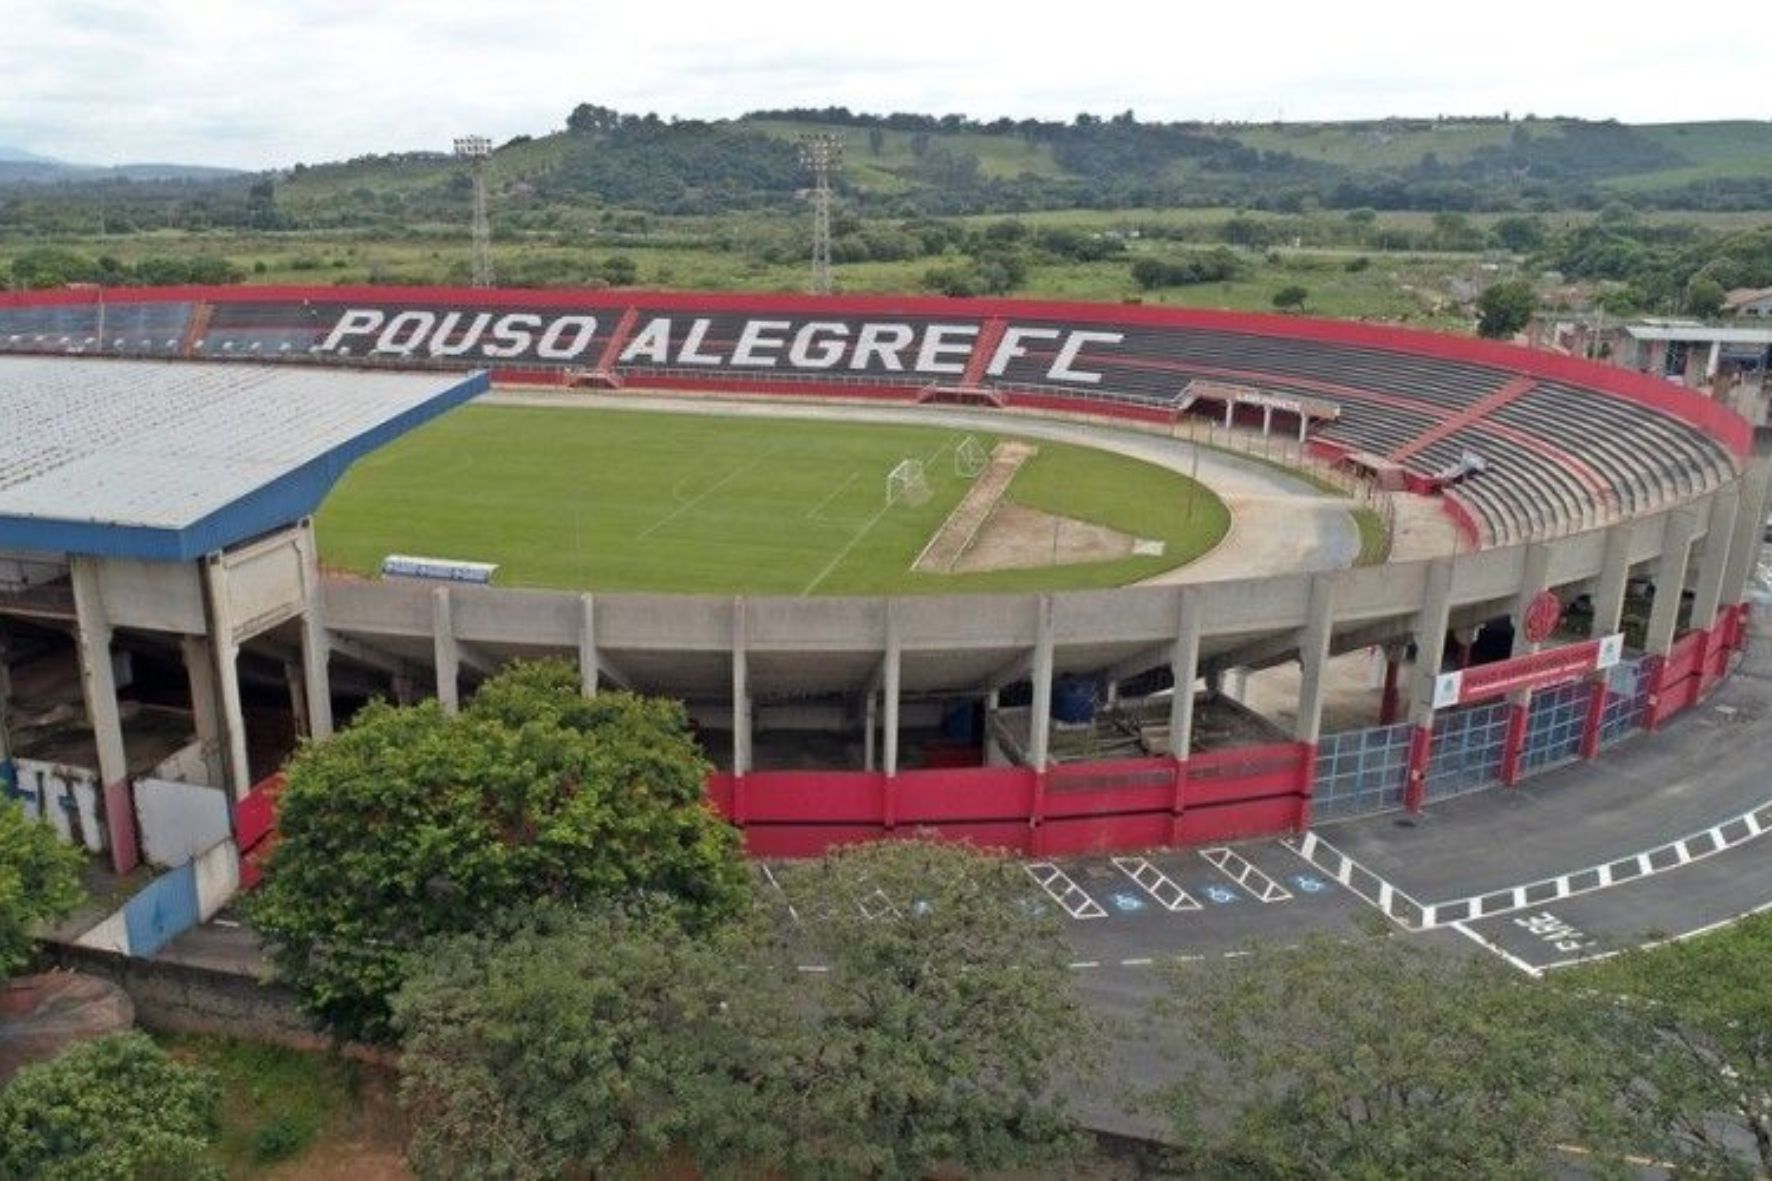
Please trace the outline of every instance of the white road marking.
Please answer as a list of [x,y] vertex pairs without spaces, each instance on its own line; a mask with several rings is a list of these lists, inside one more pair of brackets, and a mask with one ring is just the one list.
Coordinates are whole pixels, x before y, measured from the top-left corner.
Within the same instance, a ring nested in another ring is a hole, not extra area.
[[1421,930],[1430,924],[1432,908],[1425,906],[1375,873],[1361,865],[1312,832],[1306,832],[1303,837],[1283,840],[1279,842],[1309,864],[1329,874],[1350,891],[1378,909],[1389,919],[1408,930]]
[[1201,910],[1203,905],[1160,869],[1142,857],[1116,857],[1111,859],[1113,865],[1170,912]]
[[[1767,901],[1755,907],[1670,937],[1637,945],[1637,949],[1651,949],[1671,943],[1683,942],[1701,937],[1734,925],[1746,919],[1772,910],[1772,901]],[[1550,971],[1616,957],[1623,949],[1611,949],[1606,951],[1552,962],[1544,965],[1543,971]]]
[[1262,903],[1284,902],[1292,898],[1292,894],[1239,853],[1226,846],[1199,850],[1200,856]]
[[1524,973],[1535,978],[1543,976],[1543,970],[1514,955],[1469,927],[1463,922],[1453,922],[1449,924],[1451,928]]
[[769,885],[780,895],[793,922],[798,926],[801,922],[801,918],[796,908],[788,898],[785,891],[774,874],[767,862],[758,862],[759,866]]
[[[894,506],[888,501],[875,514],[862,524],[837,553],[800,591],[801,597],[809,595],[835,570],[855,547],[885,516]],[[954,445],[951,439],[931,454],[925,462],[926,466],[934,463]]]
[[1061,869],[1050,862],[1025,862],[1023,868],[1041,889],[1075,920],[1107,918],[1107,911]]

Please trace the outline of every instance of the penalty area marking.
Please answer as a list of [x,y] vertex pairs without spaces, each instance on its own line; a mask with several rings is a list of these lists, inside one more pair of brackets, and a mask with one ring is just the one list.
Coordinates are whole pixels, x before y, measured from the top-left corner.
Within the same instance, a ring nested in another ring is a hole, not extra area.
[[[866,536],[887,514],[894,506],[888,501],[857,529],[832,558],[799,592],[802,597],[809,595],[837,568]],[[925,465],[931,465],[954,446],[954,441],[951,437],[926,459]]]
[[699,504],[727,484],[757,467],[780,449],[780,444],[774,444],[748,462],[740,465],[696,496],[687,501],[680,503],[678,507],[639,534],[640,539],[647,538]]

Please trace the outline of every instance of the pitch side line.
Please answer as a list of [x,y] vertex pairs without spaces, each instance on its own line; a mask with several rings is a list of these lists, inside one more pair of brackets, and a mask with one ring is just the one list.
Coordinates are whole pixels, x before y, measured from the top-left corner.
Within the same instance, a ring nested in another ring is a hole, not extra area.
[[823,498],[810,510],[806,514],[807,519],[816,520],[822,520],[820,515],[825,507],[845,491],[861,474],[859,468]]
[[[855,547],[890,510],[894,506],[889,502],[884,505],[857,530],[830,561],[805,586],[800,593],[802,597],[811,594],[842,562]],[[934,463],[939,457],[955,445],[951,438],[927,458],[926,464]]]
[[770,447],[749,462],[735,469],[692,499],[681,504],[670,513],[640,533],[639,538],[646,538],[698,505],[722,487],[758,466],[780,449],[780,443]]

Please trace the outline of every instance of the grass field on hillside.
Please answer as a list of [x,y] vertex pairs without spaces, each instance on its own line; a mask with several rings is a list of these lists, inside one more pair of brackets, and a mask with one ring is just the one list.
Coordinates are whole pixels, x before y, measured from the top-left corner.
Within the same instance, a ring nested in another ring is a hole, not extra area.
[[[909,568],[970,484],[955,471],[954,450],[966,433],[940,428],[573,409],[468,406],[358,463],[322,508],[317,524],[325,563],[368,573],[391,552],[500,563],[500,584],[615,590],[777,594],[867,594],[1101,587],[1133,582],[1189,560],[1216,544],[1229,526],[1228,512],[1218,498],[1178,474],[1106,452],[1043,441],[1009,488],[1009,500],[1165,543],[1165,554],[1065,566],[960,575],[920,575]],[[905,458],[923,459],[932,495],[922,506],[886,506],[886,473]],[[987,451],[996,438],[977,434]]]

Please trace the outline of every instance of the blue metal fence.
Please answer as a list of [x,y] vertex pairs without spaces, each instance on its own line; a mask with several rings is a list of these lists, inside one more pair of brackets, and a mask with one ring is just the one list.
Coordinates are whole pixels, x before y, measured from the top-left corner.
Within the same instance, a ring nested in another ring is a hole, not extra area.
[[1603,710],[1600,725],[1600,744],[1602,748],[1613,745],[1642,728],[1647,710],[1650,686],[1646,659],[1621,661],[1608,675],[1608,700]]
[[1550,687],[1534,692],[1529,703],[1525,738],[1520,757],[1521,774],[1530,774],[1580,757],[1581,742],[1592,693],[1590,683],[1584,680]]
[[1312,803],[1313,823],[1384,811],[1403,807],[1412,725],[1399,724],[1325,736],[1319,743]]
[[1508,727],[1509,706],[1504,700],[1441,713],[1435,718],[1428,767],[1424,785],[1424,799],[1432,801],[1499,784]]

